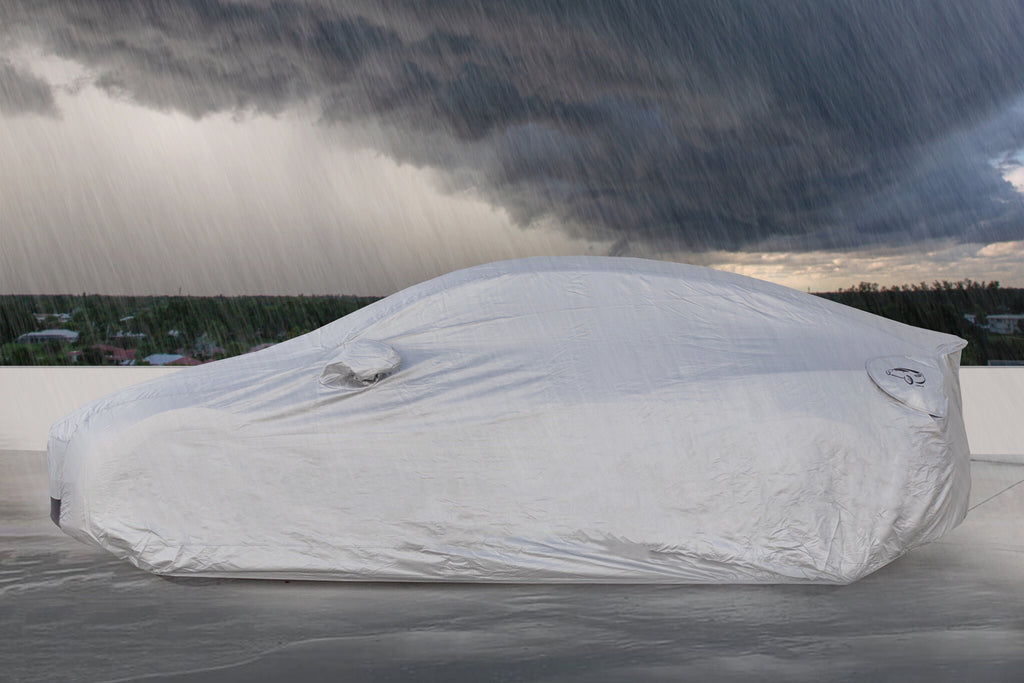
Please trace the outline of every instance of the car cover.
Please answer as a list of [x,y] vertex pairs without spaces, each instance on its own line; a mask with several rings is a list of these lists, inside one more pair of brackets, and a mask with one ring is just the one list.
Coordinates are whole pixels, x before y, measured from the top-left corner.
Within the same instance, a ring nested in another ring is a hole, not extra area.
[[746,277],[686,265],[625,258],[568,257],[514,260],[454,272],[389,296],[316,331],[255,353],[191,368],[99,398],[62,419],[51,428],[48,457],[54,518],[65,531],[157,574],[378,581],[756,583],[849,583],[954,528],[965,516],[970,484],[968,446],[962,418],[958,374],[961,339],[883,319],[812,295]]

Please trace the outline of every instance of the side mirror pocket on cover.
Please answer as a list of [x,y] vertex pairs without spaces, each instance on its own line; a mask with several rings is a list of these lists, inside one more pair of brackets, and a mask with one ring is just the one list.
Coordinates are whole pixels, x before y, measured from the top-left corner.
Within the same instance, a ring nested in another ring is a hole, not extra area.
[[342,389],[360,389],[373,385],[398,370],[401,365],[401,357],[394,349],[386,344],[371,340],[355,340],[342,345],[335,356],[326,364],[319,378],[320,385]]

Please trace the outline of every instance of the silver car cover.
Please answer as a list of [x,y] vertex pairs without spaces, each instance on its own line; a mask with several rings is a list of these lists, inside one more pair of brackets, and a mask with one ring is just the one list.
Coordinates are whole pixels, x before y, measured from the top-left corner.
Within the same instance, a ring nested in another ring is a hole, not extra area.
[[196,367],[125,389],[84,406],[53,425],[48,446],[55,519],[66,532],[159,574],[376,581],[756,583],[846,583],[868,574],[914,547],[942,536],[964,519],[970,486],[968,446],[961,414],[958,369],[962,339],[907,326],[780,286],[715,270],[638,259],[573,257],[515,260],[457,271],[395,294],[313,332],[259,352]]

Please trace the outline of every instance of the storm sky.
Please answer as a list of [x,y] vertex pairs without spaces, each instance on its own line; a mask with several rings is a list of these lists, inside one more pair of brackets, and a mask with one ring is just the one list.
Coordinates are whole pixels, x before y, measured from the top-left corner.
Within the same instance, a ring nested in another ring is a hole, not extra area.
[[1017,2],[584,2],[302,2],[7,0],[0,5],[0,292],[383,294],[456,268],[516,256],[581,253],[643,256],[709,265],[817,291],[869,281],[891,284],[970,277],[1024,287],[1024,4]]

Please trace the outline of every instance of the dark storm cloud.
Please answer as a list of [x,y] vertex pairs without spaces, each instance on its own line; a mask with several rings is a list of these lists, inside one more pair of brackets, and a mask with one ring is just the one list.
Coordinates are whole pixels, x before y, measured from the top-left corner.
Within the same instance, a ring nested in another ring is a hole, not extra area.
[[181,110],[195,116],[223,110],[278,112],[298,102],[314,103],[327,121],[372,122],[392,134],[377,143],[398,159],[439,167],[459,183],[474,185],[524,223],[548,213],[577,230],[614,241],[626,253],[632,242],[686,248],[738,248],[777,243],[799,248],[851,246],[950,236],[960,239],[1019,239],[1024,233],[1020,201],[988,158],[1024,144],[1024,132],[1006,124],[994,132],[989,122],[1024,93],[1024,4],[979,2],[683,2],[369,3],[338,9],[332,3],[200,2],[68,2],[4,3],[1,23],[40,38],[48,49],[91,66],[103,87],[144,104]]
[[7,115],[34,114],[56,115],[57,111],[52,92],[48,84],[32,74],[19,69],[6,59],[0,58],[0,113]]

